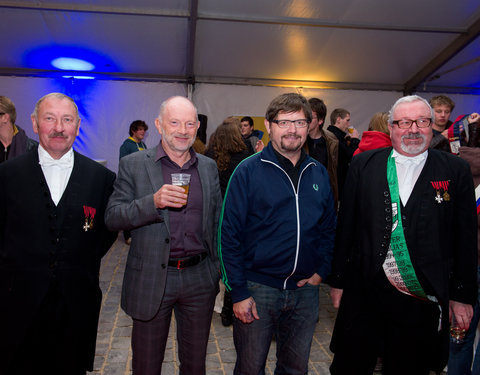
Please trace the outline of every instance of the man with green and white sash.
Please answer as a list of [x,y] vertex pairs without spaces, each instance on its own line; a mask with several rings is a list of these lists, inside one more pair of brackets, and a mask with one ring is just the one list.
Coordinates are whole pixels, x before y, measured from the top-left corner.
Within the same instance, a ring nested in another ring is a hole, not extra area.
[[418,96],[405,96],[393,105],[389,115],[389,127],[393,148],[384,148],[363,153],[353,159],[346,182],[339,213],[332,274],[330,278],[332,302],[339,309],[330,348],[335,354],[330,370],[332,374],[372,374],[378,357],[383,357],[383,375],[428,375],[430,371],[440,372],[447,364],[449,341],[449,322],[453,314],[462,330],[469,327],[476,298],[477,236],[476,204],[472,177],[467,163],[454,155],[427,148],[432,138],[433,111],[426,100]]

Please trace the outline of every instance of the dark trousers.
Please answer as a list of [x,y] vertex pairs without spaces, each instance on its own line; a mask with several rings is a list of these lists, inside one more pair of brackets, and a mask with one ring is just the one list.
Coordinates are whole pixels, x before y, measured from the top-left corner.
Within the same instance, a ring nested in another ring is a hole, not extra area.
[[[383,375],[428,375],[438,351],[445,339],[444,333],[438,333],[440,310],[438,304],[409,296],[396,290],[383,275],[380,285],[368,291],[360,290],[345,289],[335,327],[332,342],[332,349],[335,354],[330,370],[332,375],[372,374],[378,357],[383,357]],[[443,313],[448,314],[448,310]]]
[[82,375],[87,373],[81,357],[82,353],[78,348],[79,342],[72,329],[72,323],[69,316],[67,307],[56,285],[52,283],[46,296],[41,305],[39,310],[30,326],[22,343],[7,366],[5,374],[1,369],[0,374],[11,375],[29,375],[42,373],[56,375]]
[[204,375],[206,352],[215,298],[219,287],[219,278],[212,279],[208,256],[204,261],[195,266],[179,270],[174,267],[169,267],[167,277],[164,296],[158,312],[152,320],[148,321],[133,320],[132,342],[133,358],[133,374],[138,375],[160,375],[170,326],[172,310],[174,312],[177,328],[178,355],[180,363],[180,375]]

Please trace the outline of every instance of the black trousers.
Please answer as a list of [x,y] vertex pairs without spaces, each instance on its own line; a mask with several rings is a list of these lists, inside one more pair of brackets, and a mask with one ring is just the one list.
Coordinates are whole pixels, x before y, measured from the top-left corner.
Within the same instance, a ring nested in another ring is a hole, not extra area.
[[72,336],[70,328],[71,322],[68,317],[68,311],[56,284],[52,283],[46,296],[34,320],[30,326],[24,339],[12,359],[7,364],[5,375],[29,375],[42,373],[56,375],[86,375],[86,370],[82,364],[77,347],[78,339]]
[[377,281],[375,287],[366,290],[361,287],[344,290],[335,328],[331,347],[335,354],[330,370],[332,375],[372,374],[378,357],[383,357],[383,375],[428,375],[430,370],[436,370],[434,365],[443,344],[448,345],[448,339],[444,336],[446,331],[438,332],[440,313],[440,308],[438,304],[403,294],[393,287],[382,272]]

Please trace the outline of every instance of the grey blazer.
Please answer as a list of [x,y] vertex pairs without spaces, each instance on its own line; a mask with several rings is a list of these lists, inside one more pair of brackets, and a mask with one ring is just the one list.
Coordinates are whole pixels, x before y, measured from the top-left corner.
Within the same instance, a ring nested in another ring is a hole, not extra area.
[[[109,200],[105,216],[106,226],[112,230],[130,230],[132,234],[132,241],[129,252],[123,281],[121,305],[125,312],[133,318],[141,320],[150,320],[158,312],[164,293],[170,249],[170,233],[168,209],[157,209],[154,205],[153,194],[164,184],[163,179],[161,161],[155,161],[157,147],[128,155],[120,160],[118,177],[114,185],[114,191]],[[218,279],[220,274],[217,250],[217,229],[222,203],[216,164],[212,159],[198,154],[198,170],[203,192],[203,237],[205,249],[209,252],[210,266],[213,280]]]

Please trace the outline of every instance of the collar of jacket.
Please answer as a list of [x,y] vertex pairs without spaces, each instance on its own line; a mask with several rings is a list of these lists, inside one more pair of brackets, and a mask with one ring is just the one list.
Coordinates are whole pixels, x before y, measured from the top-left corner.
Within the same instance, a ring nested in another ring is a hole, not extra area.
[[[260,155],[260,159],[263,161],[267,161],[271,162],[275,164],[283,170],[283,169],[276,156],[272,145],[272,142],[268,142],[270,143],[259,153]],[[300,171],[301,171],[308,165],[312,163],[316,166],[318,162],[317,162],[308,155],[306,155],[306,157],[300,166]]]

